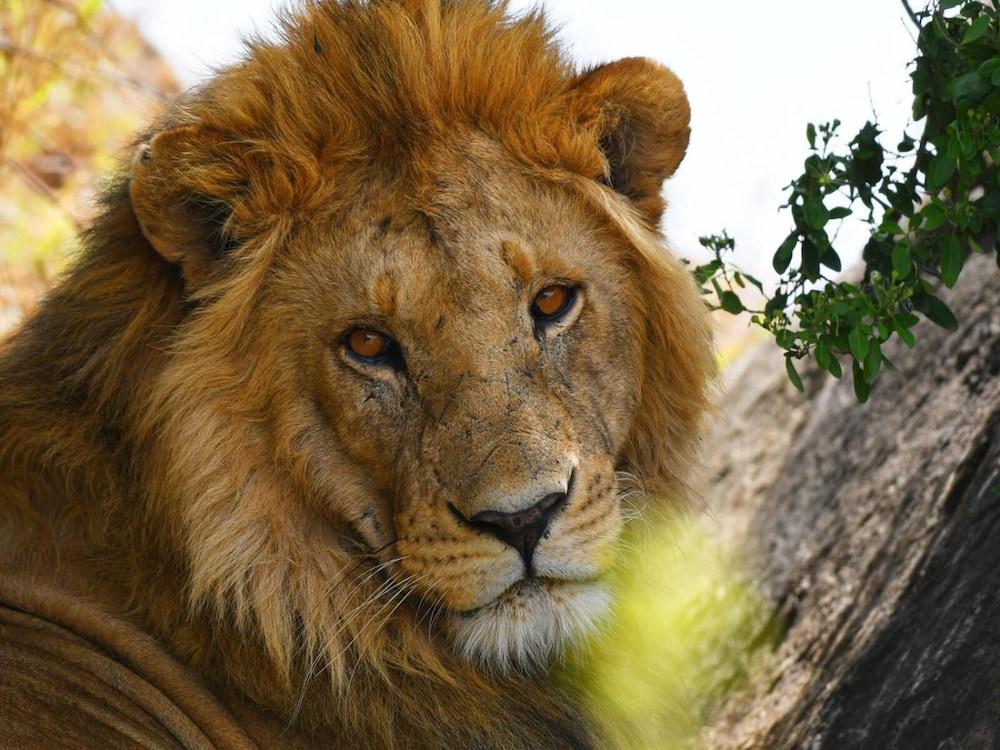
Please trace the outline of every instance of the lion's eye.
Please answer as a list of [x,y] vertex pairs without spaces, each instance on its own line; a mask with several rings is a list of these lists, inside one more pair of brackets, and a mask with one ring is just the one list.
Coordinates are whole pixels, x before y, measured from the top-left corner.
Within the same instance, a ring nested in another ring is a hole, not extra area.
[[552,285],[545,288],[535,297],[532,307],[532,315],[538,323],[548,323],[557,320],[570,310],[576,297],[577,291],[574,287],[562,285]]
[[373,330],[359,328],[350,332],[346,338],[345,343],[351,353],[362,360],[371,361],[380,360],[388,354],[394,343],[392,339],[383,334]]

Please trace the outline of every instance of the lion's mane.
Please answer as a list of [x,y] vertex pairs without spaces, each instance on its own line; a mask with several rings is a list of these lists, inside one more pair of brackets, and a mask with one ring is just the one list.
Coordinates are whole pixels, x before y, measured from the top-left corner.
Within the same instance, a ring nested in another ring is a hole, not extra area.
[[[27,575],[58,568],[69,592],[103,602],[156,636],[223,695],[234,694],[334,746],[370,745],[526,746],[587,744],[571,701],[543,676],[485,676],[441,648],[418,618],[372,604],[384,591],[378,578],[360,576],[352,550],[321,545],[320,528],[289,515],[288,495],[305,490],[318,468],[303,461],[302,445],[316,436],[278,429],[275,441],[262,428],[263,414],[283,414],[268,394],[297,388],[293,374],[274,372],[253,327],[261,282],[282,244],[311,213],[349,203],[377,164],[420,172],[416,146],[463,123],[501,144],[526,168],[574,191],[633,246],[637,292],[628,302],[641,311],[644,366],[639,407],[622,468],[642,480],[648,494],[677,496],[694,456],[713,366],[702,306],[684,269],[667,257],[653,228],[664,208],[659,185],[681,160],[687,141],[687,111],[678,82],[644,61],[632,61],[627,91],[597,70],[587,80],[586,97],[540,14],[511,18],[502,2],[443,0],[314,2],[282,18],[280,41],[251,40],[245,59],[182,99],[141,140],[168,130],[174,134],[156,146],[180,157],[143,194],[158,207],[156,226],[140,227],[127,169],[109,185],[78,260],[33,316],[0,350],[0,538],[4,568]],[[180,246],[212,246],[213,252],[174,261],[153,250],[148,235],[168,235]],[[648,113],[629,105],[653,96],[676,104]],[[232,368],[235,351],[260,365],[245,371]],[[616,196],[599,182],[629,189],[627,197]]]

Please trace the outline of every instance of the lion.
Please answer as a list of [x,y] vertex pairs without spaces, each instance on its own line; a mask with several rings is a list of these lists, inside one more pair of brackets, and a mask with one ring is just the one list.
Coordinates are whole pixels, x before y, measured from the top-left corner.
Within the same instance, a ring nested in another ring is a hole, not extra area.
[[579,71],[567,60],[540,11],[518,16],[491,0],[318,0],[281,16],[279,41],[249,40],[244,59],[183,97],[135,141],[65,277],[0,349],[0,709],[8,747],[588,747],[600,719],[584,716],[579,698],[553,678],[550,664],[599,626],[613,602],[605,577],[617,556],[630,489],[641,485],[645,504],[681,503],[709,402],[714,366],[706,309],[689,274],[666,250],[658,227],[665,205],[660,189],[685,156],[691,118],[683,87],[673,72],[648,59],[626,59]]

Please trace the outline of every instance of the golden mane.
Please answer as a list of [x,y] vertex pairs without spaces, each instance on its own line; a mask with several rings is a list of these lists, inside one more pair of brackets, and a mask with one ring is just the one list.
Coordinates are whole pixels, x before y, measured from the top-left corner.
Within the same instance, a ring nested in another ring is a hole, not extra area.
[[[269,228],[276,217],[293,215],[350,200],[357,183],[366,179],[374,162],[396,169],[420,169],[413,156],[458,128],[471,127],[499,141],[523,164],[596,178],[611,175],[606,153],[598,147],[626,113],[627,105],[578,89],[576,73],[538,11],[511,18],[505,2],[464,2],[452,0],[312,2],[280,18],[280,41],[250,40],[245,61],[221,73],[168,118],[171,125],[196,124],[206,142],[184,152],[183,187],[216,198],[226,195],[233,209],[228,231],[242,239]],[[664,121],[658,124],[656,151],[663,164],[650,165],[651,182],[677,167],[687,144],[687,110],[678,81],[672,79],[677,110],[656,112]],[[663,88],[664,82],[638,59],[632,67],[629,89]],[[655,215],[662,209],[658,183],[639,207]]]

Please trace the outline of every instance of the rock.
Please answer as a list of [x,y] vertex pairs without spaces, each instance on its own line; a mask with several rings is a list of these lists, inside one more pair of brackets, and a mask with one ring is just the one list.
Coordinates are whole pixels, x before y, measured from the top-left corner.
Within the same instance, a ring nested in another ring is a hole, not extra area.
[[708,444],[708,482],[703,494],[728,542],[746,555],[749,573],[772,609],[779,639],[747,689],[721,707],[703,737],[711,748],[1000,748],[1000,274],[991,255],[971,257],[958,287],[945,296],[959,320],[960,330],[951,333],[923,321],[912,352],[894,340],[885,350],[900,372],[883,372],[867,405],[856,404],[849,379],[838,382],[816,372],[807,373],[807,396],[799,395],[786,381],[780,353],[768,341],[746,356],[730,374],[716,430]]

